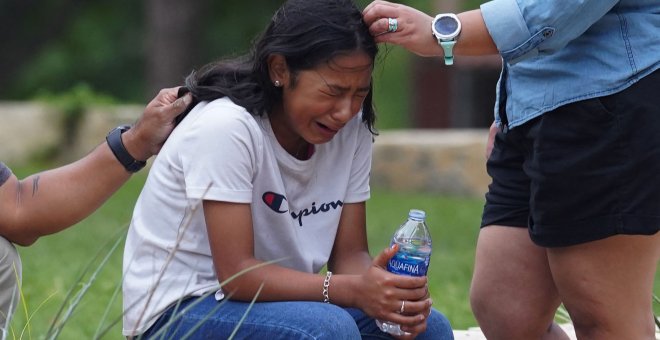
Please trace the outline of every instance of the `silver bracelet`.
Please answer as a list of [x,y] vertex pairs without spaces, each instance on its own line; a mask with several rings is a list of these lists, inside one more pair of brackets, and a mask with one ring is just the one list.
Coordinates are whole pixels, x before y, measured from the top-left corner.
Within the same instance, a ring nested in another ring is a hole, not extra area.
[[326,303],[330,303],[329,292],[329,290],[330,280],[332,276],[332,272],[330,271],[329,270],[326,274],[326,276],[323,285],[323,302]]

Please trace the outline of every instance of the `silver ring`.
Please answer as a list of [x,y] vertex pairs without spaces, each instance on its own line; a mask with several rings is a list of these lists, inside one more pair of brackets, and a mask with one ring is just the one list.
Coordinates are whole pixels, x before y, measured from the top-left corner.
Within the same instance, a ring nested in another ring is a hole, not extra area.
[[402,314],[404,313],[405,309],[405,300],[403,300],[401,306],[399,313]]
[[388,20],[388,27],[387,32],[389,33],[393,33],[397,31],[398,29],[398,20],[395,18],[387,18]]

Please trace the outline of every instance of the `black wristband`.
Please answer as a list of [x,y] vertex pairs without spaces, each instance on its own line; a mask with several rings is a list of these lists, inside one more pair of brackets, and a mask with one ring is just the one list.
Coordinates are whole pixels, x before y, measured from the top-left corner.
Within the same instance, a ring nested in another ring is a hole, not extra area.
[[121,138],[121,134],[122,134],[131,128],[127,125],[123,125],[117,127],[110,131],[106,137],[107,142],[109,147],[117,159],[124,167],[128,172],[133,173],[137,172],[141,169],[146,165],[146,161],[141,161],[137,160],[132,156],[130,154],[125,147]]

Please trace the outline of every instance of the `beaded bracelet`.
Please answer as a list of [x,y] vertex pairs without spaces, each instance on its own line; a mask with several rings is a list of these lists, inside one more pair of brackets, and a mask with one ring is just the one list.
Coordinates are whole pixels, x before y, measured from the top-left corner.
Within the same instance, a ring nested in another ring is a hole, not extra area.
[[323,302],[326,303],[330,303],[329,292],[330,278],[331,280],[332,272],[330,271],[329,270],[326,274],[326,276],[323,285]]

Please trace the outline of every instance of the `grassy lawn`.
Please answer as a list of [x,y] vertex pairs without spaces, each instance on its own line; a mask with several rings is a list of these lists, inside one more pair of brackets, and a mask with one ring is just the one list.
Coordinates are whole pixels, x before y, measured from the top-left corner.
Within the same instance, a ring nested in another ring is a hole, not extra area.
[[[34,339],[43,338],[70,289],[80,290],[85,287],[78,280],[88,263],[97,268],[101,260],[94,257],[99,253],[103,256],[108,253],[108,246],[129,222],[133,206],[144,181],[146,172],[136,176],[96,213],[75,227],[55,235],[43,238],[31,247],[19,249],[23,262],[23,291],[25,305],[20,305],[16,314],[9,339]],[[436,307],[447,315],[455,328],[462,329],[476,325],[468,304],[468,291],[473,263],[475,245],[482,202],[478,199],[452,198],[433,195],[396,193],[375,189],[368,204],[368,216],[370,247],[372,254],[377,253],[389,244],[389,240],[396,227],[402,222],[410,208],[418,208],[427,211],[429,225],[433,234],[434,247],[429,274],[431,293]],[[123,339],[120,326],[121,294],[115,295],[121,282],[121,259],[123,248],[121,243],[82,299],[60,334],[61,339],[91,339],[99,330],[109,329],[103,339]],[[14,169],[21,178],[33,169]],[[656,280],[656,293],[660,283]]]

